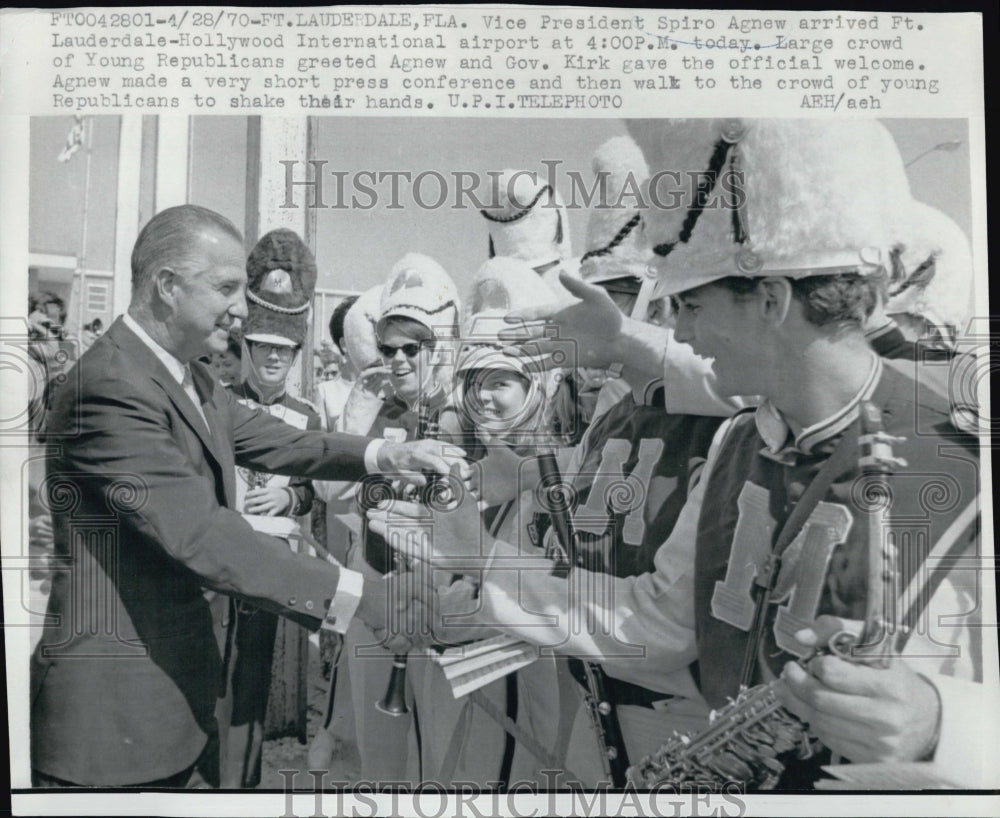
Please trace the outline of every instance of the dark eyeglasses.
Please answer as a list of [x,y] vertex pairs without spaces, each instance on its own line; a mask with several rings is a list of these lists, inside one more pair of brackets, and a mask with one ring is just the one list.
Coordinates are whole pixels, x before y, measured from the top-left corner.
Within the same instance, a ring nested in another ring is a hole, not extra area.
[[288,346],[273,344],[265,342],[250,342],[254,350],[259,350],[265,354],[265,356],[269,356],[272,352],[276,354],[278,358],[283,360],[292,358],[297,351],[297,347]]
[[401,345],[399,347],[383,344],[379,344],[378,349],[381,355],[388,359],[394,358],[397,352],[401,349],[407,358],[413,358],[418,354],[422,346],[421,343],[414,342]]

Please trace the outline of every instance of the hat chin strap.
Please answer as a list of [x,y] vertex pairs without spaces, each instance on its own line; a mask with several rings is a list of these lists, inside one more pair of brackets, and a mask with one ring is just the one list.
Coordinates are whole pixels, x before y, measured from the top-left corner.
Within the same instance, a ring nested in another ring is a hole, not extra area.
[[[261,381],[259,372],[254,362],[245,338],[242,342],[245,359],[248,365],[248,372],[246,380],[252,389],[260,396],[262,405],[271,405],[281,398],[286,392],[285,380],[278,386],[265,385]],[[297,350],[293,357],[293,362],[297,356]]]
[[292,315],[300,314],[308,310],[310,303],[309,301],[298,307],[282,307],[263,299],[248,288],[245,294],[250,301],[264,308],[281,314]]
[[629,317],[635,320],[644,321],[646,317],[655,287],[657,282],[656,278],[649,276],[644,276],[641,282],[636,301]]
[[538,275],[542,275],[562,263],[564,259],[561,255],[556,254],[552,256],[545,256],[523,261],[527,265],[538,273],[538,268],[545,267],[547,268]]

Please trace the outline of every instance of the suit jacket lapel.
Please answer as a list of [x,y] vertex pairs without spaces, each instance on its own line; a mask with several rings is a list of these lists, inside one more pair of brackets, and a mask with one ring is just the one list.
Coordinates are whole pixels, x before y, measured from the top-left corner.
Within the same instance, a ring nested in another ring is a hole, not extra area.
[[221,394],[222,389],[207,368],[193,361],[191,368],[196,390],[203,398],[202,408],[209,426],[213,450],[221,467],[227,504],[232,507],[236,500],[235,465],[233,449],[228,440],[228,430],[223,421],[224,410],[218,405],[225,400]]
[[[235,477],[227,477],[224,459],[220,452],[226,448],[209,430],[188,396],[166,368],[151,350],[119,318],[108,331],[117,345],[137,362],[140,372],[145,373],[164,390],[171,402],[196,434],[203,446],[221,470],[227,498],[229,497],[229,484]],[[232,459],[230,458],[230,472],[232,469]]]

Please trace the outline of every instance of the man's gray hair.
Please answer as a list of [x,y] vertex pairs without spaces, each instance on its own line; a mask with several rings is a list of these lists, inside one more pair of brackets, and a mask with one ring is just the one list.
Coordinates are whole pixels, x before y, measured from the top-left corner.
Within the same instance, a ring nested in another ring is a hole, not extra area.
[[217,230],[242,243],[242,237],[238,229],[227,219],[214,211],[197,205],[186,204],[166,209],[155,215],[142,229],[135,243],[131,257],[132,287],[134,293],[146,286],[155,272],[165,267],[181,270],[187,270],[196,260],[194,256],[195,236],[205,228]]

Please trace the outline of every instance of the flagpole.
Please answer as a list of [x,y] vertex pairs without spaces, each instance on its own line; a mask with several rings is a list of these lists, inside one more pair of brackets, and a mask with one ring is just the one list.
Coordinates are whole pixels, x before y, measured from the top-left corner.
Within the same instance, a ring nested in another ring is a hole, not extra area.
[[79,285],[77,310],[78,314],[77,336],[82,339],[84,310],[86,274],[86,266],[89,212],[90,186],[92,158],[92,124],[89,117],[82,117],[81,122],[84,132],[85,170],[84,196],[81,233],[81,244],[79,256]]

